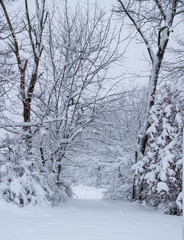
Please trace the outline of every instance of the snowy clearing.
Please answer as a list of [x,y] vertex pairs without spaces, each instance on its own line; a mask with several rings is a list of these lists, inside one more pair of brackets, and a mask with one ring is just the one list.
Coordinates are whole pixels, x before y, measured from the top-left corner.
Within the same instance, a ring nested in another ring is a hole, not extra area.
[[1,205],[0,212],[0,224],[1,228],[0,233],[0,240],[82,240],[148,240],[181,240],[181,217],[165,215],[157,211],[145,208],[136,204],[128,202],[107,202],[100,199],[93,199],[96,198],[101,198],[101,191],[86,187],[76,187],[74,189],[79,198],[84,198],[72,200],[69,204],[63,206],[52,208],[45,208],[31,207],[21,208],[9,207]]

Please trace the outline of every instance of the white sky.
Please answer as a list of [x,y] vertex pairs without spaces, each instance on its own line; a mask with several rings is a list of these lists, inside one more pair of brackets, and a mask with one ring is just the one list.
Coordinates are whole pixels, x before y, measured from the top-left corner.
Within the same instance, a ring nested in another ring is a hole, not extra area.
[[[122,69],[126,68],[129,72],[134,72],[139,73],[140,71],[144,71],[145,67],[145,62],[143,61],[145,52],[143,47],[132,42],[129,46],[125,55],[125,59],[123,65],[118,67],[120,71],[126,71]],[[116,0],[97,0],[100,6],[106,10],[107,14],[111,14],[111,10],[114,4],[115,6],[116,4]],[[12,9],[19,8],[23,8],[24,10],[24,0],[17,0],[17,2],[13,3],[12,7],[14,8]],[[81,5],[86,4],[86,0],[68,0],[68,3],[74,6],[75,5],[79,2]],[[35,0],[29,0],[30,6],[30,7],[34,9],[35,4]],[[64,0],[48,0],[48,3],[54,1],[61,2],[62,4],[62,1],[64,2]],[[95,3],[96,0],[89,0],[92,4]],[[124,51],[124,46],[122,43],[122,51]],[[119,20],[119,21],[121,25],[121,20]]]
[[[145,47],[144,45],[136,44],[135,41],[132,41],[127,50],[123,64],[122,63],[118,66],[116,67],[115,72],[123,72],[127,70],[128,72],[137,74],[146,75],[146,67],[147,63],[144,61],[146,55],[147,57],[147,52]],[[110,15],[113,5],[116,5],[117,1],[115,0],[88,0],[93,4],[97,1],[101,7],[105,9],[108,15],[109,14]],[[68,2],[71,6],[75,6],[78,2],[82,7],[83,4],[86,5],[86,0],[68,0]],[[24,8],[24,0],[18,0],[12,5],[13,9],[18,8]],[[35,4],[35,0],[31,0],[27,1],[30,3],[30,8],[34,9]],[[48,3],[55,2],[63,2],[66,0],[47,0]],[[141,82],[146,83],[148,79],[144,78],[146,79],[141,79]],[[123,43],[121,49],[122,48],[122,53],[124,50],[125,44],[124,46]],[[119,18],[119,22],[121,25],[121,21]],[[172,41],[173,40],[170,40],[170,45]],[[118,16],[115,18],[118,19]],[[126,34],[126,30],[124,30],[125,32]]]

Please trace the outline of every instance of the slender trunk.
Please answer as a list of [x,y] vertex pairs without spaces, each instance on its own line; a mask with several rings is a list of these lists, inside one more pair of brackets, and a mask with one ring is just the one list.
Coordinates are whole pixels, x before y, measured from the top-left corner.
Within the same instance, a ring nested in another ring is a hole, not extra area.
[[[24,123],[29,123],[30,121],[31,109],[31,105],[29,99],[25,99],[23,102],[23,113]],[[32,126],[24,126],[23,129],[25,133],[25,142],[27,147],[27,151],[31,153],[32,145],[31,127]]]
[[42,166],[45,167],[46,160],[45,160],[44,156],[44,152],[42,147],[40,147],[40,153],[42,162]]
[[61,169],[61,162],[59,162],[58,165],[57,170],[57,174],[56,181],[59,185],[60,181]]
[[[22,98],[23,106],[23,113],[24,123],[29,123],[31,120],[31,107],[32,97],[34,90],[38,77],[38,71],[39,63],[39,59],[37,59],[37,61],[35,63],[36,66],[35,67],[34,72],[33,72],[31,77],[29,86],[26,95],[25,93],[25,89],[24,89],[23,100]],[[25,139],[28,151],[31,152],[32,146],[32,137],[31,126],[24,126],[23,129],[24,130],[26,134],[26,138]],[[25,83],[25,79],[24,77],[24,81]],[[26,96],[27,95],[27,98]]]
[[[146,113],[146,117],[142,128],[139,135],[138,140],[138,145],[137,150],[135,154],[135,163],[136,163],[142,159],[145,154],[146,147],[148,139],[147,131],[150,126],[149,119],[148,121],[149,117],[150,111],[155,102],[155,98],[157,86],[158,79],[162,61],[163,57],[163,54],[161,55],[158,54],[154,64],[153,63],[151,74],[149,83],[147,108]],[[133,184],[133,192],[132,197],[133,201],[136,200],[142,200],[142,195],[141,193],[143,189],[143,185],[141,182],[137,187],[136,184],[136,180],[134,177]]]
[[60,184],[61,180],[60,182],[61,171],[62,167],[61,162],[64,157],[65,153],[65,149],[64,148],[63,152],[57,161],[57,168],[56,183],[59,184]]
[[[132,201],[134,201],[138,200],[137,197],[137,192],[136,194],[137,191],[136,180],[135,176],[133,180],[132,197]],[[138,153],[136,150],[135,155],[135,163],[137,163],[138,157]]]

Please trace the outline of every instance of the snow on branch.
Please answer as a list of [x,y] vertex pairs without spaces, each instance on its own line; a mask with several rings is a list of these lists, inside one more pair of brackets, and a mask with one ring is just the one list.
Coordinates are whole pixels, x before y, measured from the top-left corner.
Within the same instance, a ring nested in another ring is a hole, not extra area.
[[56,119],[52,119],[46,120],[42,122],[14,122],[2,123],[0,124],[0,128],[5,128],[24,127],[39,126],[43,126],[45,124],[59,121],[63,121],[65,119],[63,118],[54,118]]

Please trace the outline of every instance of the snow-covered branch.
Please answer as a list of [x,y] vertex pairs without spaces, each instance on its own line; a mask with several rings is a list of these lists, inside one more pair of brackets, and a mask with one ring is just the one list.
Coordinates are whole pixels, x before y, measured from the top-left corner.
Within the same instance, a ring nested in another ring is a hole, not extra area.
[[22,127],[20,128],[25,127],[38,126],[43,127],[41,126],[45,126],[45,124],[56,122],[60,122],[64,120],[63,118],[54,118],[56,119],[52,119],[46,120],[42,122],[12,122],[4,123],[0,123],[0,128],[9,128]]

